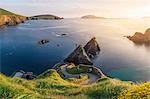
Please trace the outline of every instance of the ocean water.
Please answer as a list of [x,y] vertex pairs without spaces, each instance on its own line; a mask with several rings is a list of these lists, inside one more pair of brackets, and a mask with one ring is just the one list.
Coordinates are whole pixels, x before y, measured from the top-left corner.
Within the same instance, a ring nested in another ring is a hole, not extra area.
[[[34,74],[39,74],[46,70],[50,68],[55,64],[61,61],[65,58],[75,49],[77,44],[78,45],[80,44],[85,45],[94,35],[99,43],[101,48],[101,52],[96,58],[92,60],[95,66],[101,69],[107,76],[121,79],[121,80],[144,81],[150,81],[150,45],[137,45],[123,36],[132,35],[136,32],[143,32],[148,28],[150,28],[150,19],[66,19],[62,20],[37,20],[27,21],[24,23],[17,26],[6,27],[0,29],[0,52],[1,50],[0,57],[1,55],[0,64],[0,72],[5,73],[3,74],[9,75],[18,70],[30,71],[36,73]],[[43,39],[48,39],[50,42],[40,46],[37,42]],[[64,33],[68,36],[61,37],[60,35]]]

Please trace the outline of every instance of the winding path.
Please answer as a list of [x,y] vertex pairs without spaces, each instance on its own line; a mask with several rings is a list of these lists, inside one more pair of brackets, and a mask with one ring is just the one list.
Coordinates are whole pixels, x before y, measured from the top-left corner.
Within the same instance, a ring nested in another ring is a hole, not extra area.
[[[86,80],[79,84],[83,85],[87,85],[97,81],[99,78],[99,77],[95,75],[90,73],[85,73],[88,75],[89,79]],[[65,77],[66,78],[76,78],[80,76],[82,74],[68,74],[70,73],[66,72],[66,68],[70,65],[67,64],[62,66],[61,65],[61,70]]]

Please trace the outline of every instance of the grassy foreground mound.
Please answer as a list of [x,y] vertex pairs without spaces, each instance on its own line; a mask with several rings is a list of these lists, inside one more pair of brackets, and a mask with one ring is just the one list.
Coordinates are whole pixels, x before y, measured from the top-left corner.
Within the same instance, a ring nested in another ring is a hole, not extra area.
[[125,90],[130,89],[131,89],[134,87],[136,87],[136,85],[132,85],[130,82],[126,82],[115,79],[106,78],[102,78],[100,79],[96,82],[90,85],[82,86],[75,82],[70,80],[65,79],[67,80],[62,79],[58,73],[55,70],[51,69],[44,72],[44,73],[40,75],[34,80],[28,80],[17,78],[9,78],[2,74],[0,74],[0,96],[1,96],[13,99],[49,99],[53,98],[60,99],[71,99],[69,98],[78,99],[108,99],[117,98],[119,94]]

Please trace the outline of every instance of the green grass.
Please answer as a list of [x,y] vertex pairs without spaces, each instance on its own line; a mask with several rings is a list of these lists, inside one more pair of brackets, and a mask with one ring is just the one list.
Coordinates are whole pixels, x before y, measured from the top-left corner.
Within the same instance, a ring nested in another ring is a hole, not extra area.
[[22,97],[20,96],[28,98],[30,97],[30,98],[32,97],[33,99],[36,95],[38,97],[39,95],[37,94],[32,90],[34,85],[36,84],[32,81],[27,81],[22,79],[16,78],[10,78],[5,76],[1,74],[0,75],[0,96],[3,96],[8,98],[12,98],[13,96],[13,98]]
[[84,69],[80,68],[78,68],[78,66],[71,65],[67,67],[66,70],[69,74],[77,74],[84,73],[86,71]]
[[5,10],[1,8],[0,9],[0,15],[18,15],[16,14],[15,14],[9,11]]
[[130,88],[132,86],[130,82],[124,82],[116,79],[112,79],[108,78],[104,77],[106,78],[101,78],[99,81],[93,84],[88,86],[88,87],[84,89],[86,94],[91,98],[94,97],[96,99],[112,99],[112,98],[116,99],[120,92],[123,90]]
[[80,78],[73,78],[65,79],[68,81],[72,83],[79,84],[83,82],[84,81],[89,79],[87,74],[82,74],[78,77]]
[[[117,98],[117,96],[123,91],[131,88],[135,86],[128,82],[121,81],[117,79],[103,78],[99,79],[97,82],[90,85],[82,86],[75,82],[73,81],[78,81],[79,79],[67,80],[62,79],[58,73],[55,70],[51,69],[50,69],[38,76],[37,79],[33,80],[28,80],[17,78],[9,78],[2,74],[0,74],[0,96],[8,97],[12,99],[49,99],[51,98],[62,99],[105,99]],[[84,79],[88,76],[85,75],[82,75],[80,79]]]

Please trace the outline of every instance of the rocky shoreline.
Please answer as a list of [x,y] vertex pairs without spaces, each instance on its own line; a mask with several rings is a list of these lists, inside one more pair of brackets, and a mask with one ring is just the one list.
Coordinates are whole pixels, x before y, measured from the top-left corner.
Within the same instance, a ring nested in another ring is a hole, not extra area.
[[26,21],[28,18],[24,16],[14,15],[0,15],[0,27],[7,26],[13,26],[17,25],[21,23],[25,23],[23,22]]

